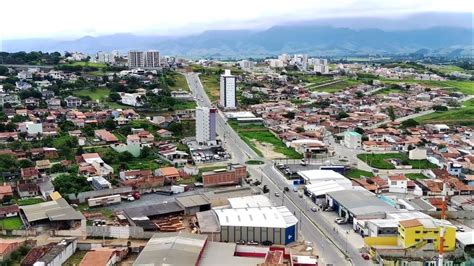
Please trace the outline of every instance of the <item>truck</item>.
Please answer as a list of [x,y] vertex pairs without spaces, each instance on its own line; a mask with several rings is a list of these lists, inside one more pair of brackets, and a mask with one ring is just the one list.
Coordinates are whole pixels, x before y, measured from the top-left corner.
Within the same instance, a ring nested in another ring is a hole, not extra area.
[[115,194],[115,195],[106,196],[94,198],[89,198],[88,201],[88,205],[89,207],[106,206],[113,204],[117,204],[121,202],[121,197],[119,194]]
[[173,185],[172,187],[171,185],[171,191],[174,193],[172,194],[177,194],[185,192],[185,187],[177,185]]
[[122,199],[128,201],[132,201],[140,199],[141,196],[139,192],[137,191],[135,191],[130,194],[125,194],[121,196]]

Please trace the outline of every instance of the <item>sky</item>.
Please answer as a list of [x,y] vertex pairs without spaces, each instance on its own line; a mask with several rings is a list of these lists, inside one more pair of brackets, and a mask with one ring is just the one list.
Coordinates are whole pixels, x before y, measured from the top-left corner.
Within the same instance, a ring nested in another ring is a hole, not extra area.
[[81,37],[87,35],[95,36],[118,33],[127,33],[161,35],[180,35],[215,29],[262,29],[273,25],[326,18],[349,17],[380,17],[389,18],[409,15],[414,13],[429,12],[474,12],[474,1],[470,0],[286,0],[240,0],[236,1],[210,0],[85,0],[78,1],[66,0],[2,0],[0,6],[0,40],[32,38],[59,38],[66,39]]

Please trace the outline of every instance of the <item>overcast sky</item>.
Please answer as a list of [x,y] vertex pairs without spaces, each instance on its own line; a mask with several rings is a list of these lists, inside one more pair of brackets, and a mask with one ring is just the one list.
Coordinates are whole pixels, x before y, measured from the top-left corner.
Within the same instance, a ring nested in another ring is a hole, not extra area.
[[15,39],[40,37],[73,38],[89,35],[95,36],[104,34],[121,33],[149,34],[160,35],[176,35],[196,32],[212,29],[258,29],[284,23],[339,17],[396,17],[423,12],[474,12],[474,0],[286,0],[240,0],[236,1],[202,0],[85,0],[78,1],[58,0],[2,0],[0,4],[0,39]]

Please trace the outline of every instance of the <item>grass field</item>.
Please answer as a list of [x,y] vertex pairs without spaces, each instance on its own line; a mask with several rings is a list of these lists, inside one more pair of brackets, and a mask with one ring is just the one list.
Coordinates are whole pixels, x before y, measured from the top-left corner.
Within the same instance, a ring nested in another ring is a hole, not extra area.
[[22,206],[38,204],[39,203],[43,202],[45,201],[41,198],[27,198],[23,199],[19,199],[15,202],[19,205]]
[[420,173],[407,173],[405,176],[408,178],[412,180],[423,179],[427,179],[427,177]]
[[178,110],[195,109],[197,105],[195,101],[178,101],[180,102],[175,102],[177,103],[173,105],[173,109]]
[[110,89],[106,88],[98,88],[94,90],[82,89],[84,90],[79,90],[74,92],[74,95],[79,96],[89,96],[94,101],[98,100],[102,100],[106,98],[110,93]]
[[348,171],[345,174],[346,177],[357,179],[361,178],[363,176],[368,177],[372,177],[374,176],[373,173],[365,171],[358,169],[352,169]]
[[11,217],[0,219],[0,227],[6,230],[17,230],[21,229],[23,225],[20,217],[18,216],[14,217]]
[[468,73],[468,71],[460,67],[453,65],[434,65],[430,64],[426,66],[445,74],[449,74],[454,72],[467,73]]
[[246,164],[251,165],[259,165],[264,164],[264,162],[259,160],[249,160],[245,162]]
[[104,63],[96,63],[90,62],[76,61],[68,64],[70,64],[70,65],[86,67],[89,67],[104,68],[108,66]]
[[315,88],[314,86],[307,88],[310,89],[312,91],[324,92],[333,93],[344,90],[345,89],[355,85],[360,84],[360,81],[355,80],[351,79],[345,79],[347,80],[342,80],[336,83],[324,86],[318,87]]
[[365,162],[370,166],[374,168],[381,169],[395,169],[395,166],[388,161],[391,159],[398,159],[403,161],[411,165],[413,169],[425,169],[434,168],[437,166],[426,160],[409,160],[407,156],[403,154],[399,153],[372,154],[366,153],[364,154],[358,154],[357,157],[361,160]]
[[400,93],[404,92],[400,89],[390,88],[385,88],[381,89],[375,92],[373,95],[387,95],[393,93]]
[[63,266],[73,266],[80,265],[81,262],[85,255],[86,255],[87,251],[82,250],[78,250],[64,262]]
[[434,87],[442,88],[450,90],[457,91],[461,92],[467,95],[474,95],[474,82],[470,81],[457,81],[453,80],[439,81],[421,80],[406,79],[402,80],[384,80],[383,79],[384,83],[393,84],[404,82],[410,84],[420,84],[429,87],[431,87],[436,88]]
[[444,112],[436,112],[415,118],[415,120],[421,124],[434,123],[441,123],[448,124],[452,125],[452,124],[468,126],[474,126],[474,99],[464,102],[463,107],[459,108],[454,108]]
[[172,78],[174,82],[174,85],[169,87],[172,90],[177,90],[181,89],[187,91],[189,91],[189,87],[186,80],[185,76],[181,74],[176,72],[173,72],[169,74]]
[[242,139],[260,156],[264,157],[265,155],[257,148],[253,142],[254,141],[261,143],[267,143],[273,145],[273,151],[279,153],[283,154],[286,158],[299,159],[303,156],[294,150],[285,146],[285,144],[268,130],[268,129],[263,126],[251,125],[253,126],[240,126],[235,123],[229,123],[237,132]]
[[211,101],[214,102],[219,100],[219,83],[220,77],[217,75],[205,74],[201,74],[199,77],[206,93]]

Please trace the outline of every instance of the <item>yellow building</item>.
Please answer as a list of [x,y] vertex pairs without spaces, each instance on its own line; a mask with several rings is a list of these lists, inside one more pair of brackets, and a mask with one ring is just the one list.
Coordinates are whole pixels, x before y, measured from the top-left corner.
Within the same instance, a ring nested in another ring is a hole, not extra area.
[[417,248],[422,247],[427,244],[432,244],[435,250],[439,250],[439,246],[441,233],[441,228],[443,227],[445,231],[444,236],[444,251],[451,251],[455,249],[456,235],[456,228],[448,222],[430,218],[420,218],[418,219],[405,220],[399,222],[398,231],[398,242],[400,246],[406,248],[415,247]]

